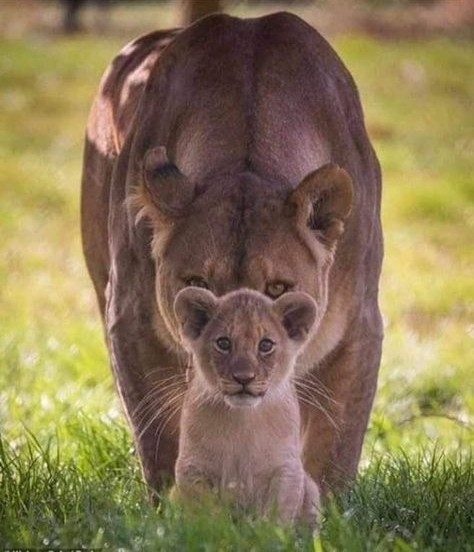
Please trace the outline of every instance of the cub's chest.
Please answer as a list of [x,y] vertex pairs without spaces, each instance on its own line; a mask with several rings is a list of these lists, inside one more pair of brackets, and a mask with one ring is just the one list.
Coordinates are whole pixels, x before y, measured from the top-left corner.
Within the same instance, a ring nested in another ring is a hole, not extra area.
[[257,495],[263,499],[276,476],[299,460],[299,413],[296,401],[281,401],[275,405],[264,405],[251,409],[240,409],[218,408],[213,405],[200,405],[200,408],[184,408],[180,436],[180,448],[178,460],[179,470],[199,475],[216,490],[225,493],[229,493],[240,502],[245,504],[250,496],[253,504]]
[[189,443],[189,451],[194,463],[199,465],[200,471],[206,473],[213,486],[222,490],[228,489],[235,493],[255,493],[256,488],[265,489],[277,473],[286,465],[299,455],[297,436],[286,432],[280,433],[261,431],[253,424],[241,424],[237,427],[226,427],[212,435],[203,435],[201,439],[193,439],[194,443]]
[[265,504],[282,471],[287,460],[284,449],[266,451],[257,446],[250,439],[249,443],[234,442],[232,447],[221,451],[214,451],[214,459],[207,467],[201,466],[207,474],[212,488],[219,492],[221,496],[228,497],[244,506],[249,505],[257,506]]

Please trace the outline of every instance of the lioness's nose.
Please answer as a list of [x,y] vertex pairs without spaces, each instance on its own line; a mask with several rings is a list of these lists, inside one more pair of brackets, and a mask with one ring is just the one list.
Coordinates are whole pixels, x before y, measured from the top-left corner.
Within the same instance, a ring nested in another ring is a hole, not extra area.
[[248,371],[234,371],[236,372],[232,372],[232,376],[235,381],[243,385],[245,385],[249,383],[253,380],[254,380],[256,376],[254,372]]

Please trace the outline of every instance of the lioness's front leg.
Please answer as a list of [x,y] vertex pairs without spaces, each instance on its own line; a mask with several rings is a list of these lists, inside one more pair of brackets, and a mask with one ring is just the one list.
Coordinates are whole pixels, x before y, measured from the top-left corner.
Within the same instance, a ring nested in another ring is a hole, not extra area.
[[[180,406],[177,400],[180,394],[179,381],[184,385],[184,368],[180,368],[179,360],[162,346],[157,339],[151,321],[153,303],[147,300],[146,291],[151,295],[153,289],[146,289],[145,280],[136,265],[123,262],[122,274],[118,275],[111,271],[106,315],[105,320],[108,336],[108,342],[115,382],[123,402],[127,416],[131,426],[144,477],[151,491],[159,491],[164,483],[173,480],[175,463],[178,455],[178,447]],[[132,265],[135,270],[125,270]],[[144,289],[144,295],[139,294]]]
[[[150,389],[141,385],[148,382],[151,389],[160,390],[160,379],[153,381],[145,376],[135,378],[125,371],[125,373],[115,373],[115,379],[121,395],[133,434],[135,447],[140,461],[144,478],[149,488],[150,497],[154,500],[157,492],[173,481],[174,471],[178,450],[179,424],[180,413],[176,401],[172,402],[165,394],[155,393],[154,398],[150,393]],[[170,385],[164,376],[161,385],[163,389]],[[127,385],[123,385],[123,381],[127,381]]]
[[337,488],[355,476],[360,457],[363,440],[376,388],[382,341],[382,323],[377,309],[372,320],[359,325],[358,330],[331,357],[329,361],[320,366],[313,376],[311,385],[318,385],[320,381],[320,394],[315,393],[315,399],[322,404],[322,408],[301,404],[302,420],[303,458],[305,469],[320,486],[322,492]]

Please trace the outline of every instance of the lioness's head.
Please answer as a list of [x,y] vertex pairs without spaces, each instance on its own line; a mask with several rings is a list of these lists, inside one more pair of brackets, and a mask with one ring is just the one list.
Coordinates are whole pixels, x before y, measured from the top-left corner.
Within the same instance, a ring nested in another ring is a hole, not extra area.
[[341,235],[352,204],[352,186],[350,178],[344,170],[331,163],[309,174],[298,184],[265,179],[244,169],[209,175],[205,180],[194,181],[183,174],[178,167],[169,160],[163,146],[149,150],[144,159],[139,196],[141,212],[153,225],[153,253],[156,269],[156,294],[161,332],[166,328],[169,343],[181,344],[179,330],[173,307],[175,297],[181,289],[189,286],[205,288],[218,296],[243,287],[258,291],[274,300],[291,291],[300,291],[310,294],[323,314],[327,306],[328,276],[337,242]]
[[259,293],[249,290],[235,291],[218,298],[208,290],[190,287],[179,292],[175,302],[175,309],[185,346],[193,356],[193,365],[197,372],[196,376],[201,378],[213,397],[222,397],[229,406],[256,406],[265,395],[278,393],[282,383],[288,380],[297,357],[304,346],[317,319],[317,305],[311,297],[303,293],[288,293],[274,301]]

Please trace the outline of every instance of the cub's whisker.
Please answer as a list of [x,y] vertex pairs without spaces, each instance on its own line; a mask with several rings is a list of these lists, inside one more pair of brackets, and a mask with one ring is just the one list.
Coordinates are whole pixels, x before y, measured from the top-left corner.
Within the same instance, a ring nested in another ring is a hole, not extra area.
[[339,432],[339,425],[334,418],[329,410],[322,405],[320,401],[319,401],[304,388],[297,389],[297,396],[300,401],[306,405],[320,411],[327,419],[335,429]]

